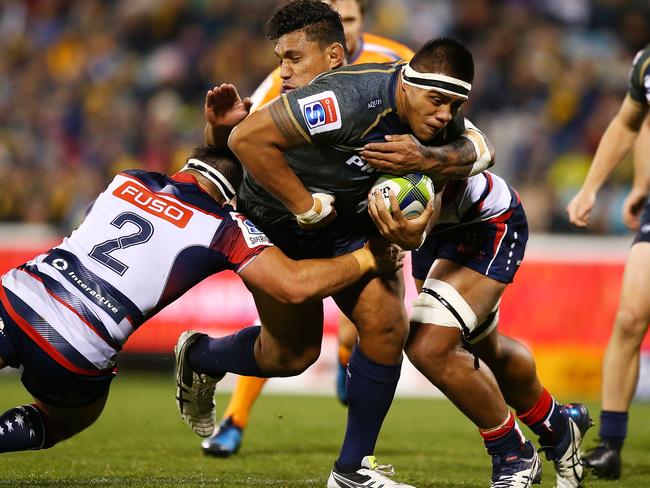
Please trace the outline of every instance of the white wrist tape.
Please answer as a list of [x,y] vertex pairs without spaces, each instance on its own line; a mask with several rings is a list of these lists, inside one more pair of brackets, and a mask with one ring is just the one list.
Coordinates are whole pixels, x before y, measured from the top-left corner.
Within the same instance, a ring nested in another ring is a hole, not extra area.
[[321,193],[314,193],[312,196],[314,201],[311,209],[306,212],[299,214],[294,214],[298,222],[305,225],[309,225],[317,223],[327,217],[333,210],[334,197],[332,195]]
[[480,173],[489,168],[492,160],[491,154],[485,141],[485,137],[480,130],[477,129],[469,120],[465,118],[466,131],[460,136],[469,140],[473,144],[476,154],[476,159],[472,166],[470,172],[467,176],[473,176]]

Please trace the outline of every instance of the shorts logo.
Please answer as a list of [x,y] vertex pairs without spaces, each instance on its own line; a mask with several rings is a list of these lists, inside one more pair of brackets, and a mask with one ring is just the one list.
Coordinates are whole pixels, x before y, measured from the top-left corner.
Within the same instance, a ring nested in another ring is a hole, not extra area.
[[640,231],[645,234],[646,233],[650,232],[650,224],[645,224],[641,227]]
[[318,133],[330,131],[341,128],[341,121],[339,105],[335,94],[331,91],[326,91],[308,97],[297,100],[308,129],[311,135]]

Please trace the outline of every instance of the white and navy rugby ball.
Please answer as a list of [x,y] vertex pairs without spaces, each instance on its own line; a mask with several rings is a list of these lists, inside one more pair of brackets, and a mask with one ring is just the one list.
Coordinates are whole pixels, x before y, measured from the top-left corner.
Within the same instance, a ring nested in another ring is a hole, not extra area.
[[380,191],[387,209],[391,212],[391,207],[389,195],[390,189],[394,193],[405,218],[412,219],[421,215],[425,209],[427,204],[435,195],[433,182],[427,175],[417,173],[400,176],[397,176],[388,174],[384,174],[379,177],[369,192],[369,198],[372,198],[375,192]]

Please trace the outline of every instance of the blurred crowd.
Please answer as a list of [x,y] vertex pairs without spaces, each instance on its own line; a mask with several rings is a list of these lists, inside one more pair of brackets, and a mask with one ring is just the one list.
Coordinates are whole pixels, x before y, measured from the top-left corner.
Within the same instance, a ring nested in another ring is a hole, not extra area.
[[[166,172],[179,168],[190,148],[202,141],[204,94],[208,88],[221,82],[234,82],[242,95],[249,95],[276,63],[272,45],[263,35],[264,22],[278,2],[272,0],[2,0],[0,8],[0,222],[49,222],[66,233],[76,222],[90,200],[118,170],[134,167]],[[496,172],[506,177],[520,190],[534,231],[569,231],[563,208],[582,182],[600,137],[625,95],[629,69],[634,54],[650,42],[650,2],[639,0],[370,0],[365,30],[402,41],[414,49],[433,36],[448,35],[463,41],[472,49],[477,67],[475,85],[465,112],[492,139],[497,151]],[[623,232],[618,211],[631,181],[631,164],[625,165],[604,190],[606,194],[591,231],[609,233]]]

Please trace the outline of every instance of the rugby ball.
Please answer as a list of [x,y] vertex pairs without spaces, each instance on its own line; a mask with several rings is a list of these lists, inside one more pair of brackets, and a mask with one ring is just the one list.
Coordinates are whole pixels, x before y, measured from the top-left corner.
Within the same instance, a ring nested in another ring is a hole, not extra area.
[[401,176],[386,174],[381,175],[376,181],[370,191],[368,197],[372,198],[375,192],[380,192],[387,208],[392,213],[389,195],[391,189],[395,195],[401,210],[407,219],[415,218],[421,215],[426,207],[427,203],[434,197],[434,186],[432,180],[427,176],[420,173],[414,173]]

